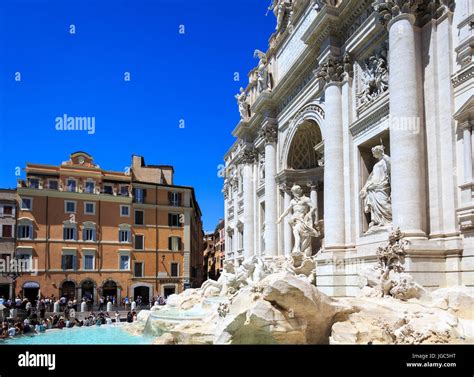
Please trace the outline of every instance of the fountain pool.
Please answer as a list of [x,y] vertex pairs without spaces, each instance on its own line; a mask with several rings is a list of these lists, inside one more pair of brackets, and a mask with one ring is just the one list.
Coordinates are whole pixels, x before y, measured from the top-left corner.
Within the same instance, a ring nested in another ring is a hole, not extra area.
[[48,330],[44,333],[33,335],[25,335],[1,341],[0,345],[136,345],[151,344],[153,338],[146,336],[135,336],[130,334],[124,330],[124,324],[120,325],[109,325],[85,327],[78,327],[67,329],[57,330],[59,329]]

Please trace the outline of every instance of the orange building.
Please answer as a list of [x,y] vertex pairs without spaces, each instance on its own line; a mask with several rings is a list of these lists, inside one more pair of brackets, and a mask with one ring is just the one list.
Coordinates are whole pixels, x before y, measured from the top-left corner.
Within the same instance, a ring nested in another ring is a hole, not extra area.
[[17,187],[18,205],[16,257],[31,259],[33,267],[37,267],[37,274],[25,274],[16,281],[16,291],[34,300],[37,296],[64,295],[80,298],[90,296],[97,302],[99,295],[116,296],[119,301],[125,296],[136,298],[139,294],[146,301],[153,296],[161,295],[166,296],[201,284],[203,275],[199,273],[202,264],[201,243],[196,244],[196,234],[201,239],[202,227],[200,210],[192,187],[173,185],[173,166],[146,166],[143,157],[133,155],[130,170],[124,173],[104,170],[94,163],[91,156],[83,152],[76,152],[71,155],[69,160],[58,166],[26,164],[26,181],[20,180]]
[[222,218],[218,223],[213,233],[211,232],[205,233],[203,239],[203,267],[205,278],[216,280],[218,279],[223,269],[223,264],[225,256],[225,238],[224,221]]

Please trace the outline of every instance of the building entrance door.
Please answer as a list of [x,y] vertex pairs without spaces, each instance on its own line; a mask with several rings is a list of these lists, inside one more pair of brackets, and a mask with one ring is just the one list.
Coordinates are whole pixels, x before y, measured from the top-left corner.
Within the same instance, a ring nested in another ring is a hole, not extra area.
[[61,293],[60,291],[61,297],[65,297],[67,299],[72,299],[74,298],[76,294],[75,283],[70,281],[67,281],[63,283],[61,287]]
[[8,284],[1,284],[0,287],[0,297],[2,297],[6,300],[5,301],[9,299],[10,293],[10,285]]
[[164,290],[164,295],[166,299],[169,296],[173,294],[175,294],[175,287],[165,287]]
[[34,282],[26,282],[23,286],[23,296],[29,300],[32,304],[33,305],[35,305],[38,298],[40,287],[38,283]]
[[150,297],[149,291],[150,291],[149,287],[144,286],[134,287],[134,301],[137,301],[137,297],[140,296],[141,296],[142,300],[142,304],[147,305],[148,305]]
[[102,290],[102,296],[106,297],[107,299],[107,296],[112,297],[116,297],[118,300],[117,293],[117,284],[113,281],[108,281],[103,285]]

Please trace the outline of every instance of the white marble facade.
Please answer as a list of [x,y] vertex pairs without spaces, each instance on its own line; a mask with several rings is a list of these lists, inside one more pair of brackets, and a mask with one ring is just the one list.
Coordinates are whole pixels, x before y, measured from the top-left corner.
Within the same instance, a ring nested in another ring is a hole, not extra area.
[[277,30],[271,37],[267,53],[256,51],[257,67],[249,73],[249,84],[238,96],[241,120],[233,132],[236,141],[225,156],[226,174],[224,186],[226,235],[226,259],[239,264],[244,258],[254,255],[268,258],[290,254],[294,243],[291,227],[286,220],[277,224],[278,219],[290,203],[292,186],[298,184],[317,209],[316,216],[321,228],[321,237],[313,239],[312,248],[317,260],[316,281],[319,290],[334,296],[351,296],[358,293],[358,269],[376,261],[376,248],[386,242],[390,228],[400,227],[408,239],[406,270],[419,282],[429,289],[461,284],[474,287],[474,183],[473,179],[474,65],[472,59],[474,39],[474,0],[281,0],[283,7],[275,0],[274,9],[279,9]]

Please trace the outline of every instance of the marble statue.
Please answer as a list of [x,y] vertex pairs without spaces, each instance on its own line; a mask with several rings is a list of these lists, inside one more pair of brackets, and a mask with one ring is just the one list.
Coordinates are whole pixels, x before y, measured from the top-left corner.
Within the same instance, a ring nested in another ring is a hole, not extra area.
[[388,89],[388,72],[386,56],[387,52],[383,49],[381,52],[369,58],[365,63],[365,68],[362,72],[362,80],[363,90],[358,95],[362,104],[370,102]]
[[235,95],[236,100],[237,99],[239,111],[240,113],[241,119],[245,120],[249,118],[250,116],[250,105],[247,100],[248,98],[247,94],[243,88],[241,86],[239,94]]
[[284,19],[286,14],[290,13],[291,15],[292,4],[291,0],[273,0],[271,4],[268,9],[269,11],[273,11],[277,19],[277,22],[275,30],[278,30],[282,27]]
[[390,160],[389,156],[385,154],[383,145],[379,145],[372,148],[372,154],[378,161],[374,166],[364,186],[360,192],[360,196],[363,200],[365,213],[370,213],[369,231],[377,227],[381,227],[389,225],[392,221],[392,210],[390,192]]
[[294,237],[294,245],[292,251],[293,254],[303,253],[307,256],[311,256],[311,243],[312,237],[319,237],[320,233],[314,228],[314,216],[316,209],[309,198],[304,195],[300,186],[294,185],[291,190],[293,197],[288,208],[284,211],[276,223],[280,223],[282,219],[291,213],[291,218],[287,221],[291,225]]
[[258,57],[259,61],[257,69],[257,88],[258,94],[265,90],[271,90],[270,79],[270,75],[268,71],[267,59],[266,54],[259,50],[254,50],[254,58]]
[[211,291],[214,291],[214,295],[226,294],[229,288],[239,288],[235,287],[236,283],[236,276],[234,268],[234,264],[230,261],[224,261],[224,268],[222,272],[217,281],[210,279],[206,280],[202,285],[200,289],[202,292],[203,296],[210,295]]

